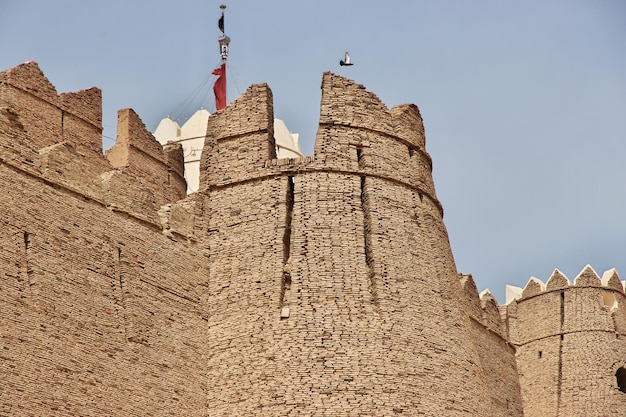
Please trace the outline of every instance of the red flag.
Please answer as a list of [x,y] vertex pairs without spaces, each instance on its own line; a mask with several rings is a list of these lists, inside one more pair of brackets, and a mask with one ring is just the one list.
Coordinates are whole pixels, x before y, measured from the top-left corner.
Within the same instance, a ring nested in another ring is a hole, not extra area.
[[226,107],[226,73],[225,62],[220,67],[213,70],[212,74],[218,76],[214,84],[213,88],[215,96],[216,104],[216,110],[220,110]]

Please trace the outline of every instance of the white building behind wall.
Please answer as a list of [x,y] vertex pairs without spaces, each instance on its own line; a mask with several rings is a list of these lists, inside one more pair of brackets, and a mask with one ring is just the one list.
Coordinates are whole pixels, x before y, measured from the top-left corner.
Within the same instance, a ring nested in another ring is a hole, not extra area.
[[[163,145],[169,142],[181,143],[184,155],[185,177],[187,184],[187,194],[198,191],[199,186],[200,166],[201,155],[206,136],[208,119],[211,115],[206,109],[200,109],[193,114],[181,128],[176,121],[168,117],[161,120],[154,133],[155,138]],[[303,156],[299,142],[299,134],[290,132],[284,122],[279,119],[274,119],[274,132],[277,158],[295,158]]]

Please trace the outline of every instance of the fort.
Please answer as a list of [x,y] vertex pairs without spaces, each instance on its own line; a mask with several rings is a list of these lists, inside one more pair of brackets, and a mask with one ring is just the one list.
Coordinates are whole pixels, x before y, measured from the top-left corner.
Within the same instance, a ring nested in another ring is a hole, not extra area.
[[615,269],[600,276],[589,266],[571,281],[556,270],[545,284],[534,278],[502,307],[487,290],[479,294],[472,277],[457,272],[443,220],[443,209],[435,192],[420,113],[414,104],[389,108],[360,84],[328,72],[323,74],[319,126],[313,156],[276,159],[272,92],[266,84],[253,85],[225,108],[208,117],[198,192],[187,195],[181,144],[160,145],[130,108],[119,112],[116,144],[103,155],[101,91],[96,88],[60,95],[34,62],[30,61],[0,74],[0,416],[74,416],[78,415],[153,416],[500,416],[555,417],[626,416],[626,293]]

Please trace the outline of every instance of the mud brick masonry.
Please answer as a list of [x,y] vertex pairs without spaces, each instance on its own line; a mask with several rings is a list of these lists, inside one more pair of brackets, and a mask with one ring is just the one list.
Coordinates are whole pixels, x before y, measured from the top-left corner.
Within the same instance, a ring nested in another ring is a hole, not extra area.
[[509,416],[552,417],[626,416],[626,295],[616,270],[607,271],[601,278],[588,266],[571,282],[556,270],[545,285],[533,277],[518,298],[501,307],[488,291],[479,295],[471,276],[457,273],[433,182],[421,116],[416,105],[401,105],[389,109],[362,86],[330,72],[323,75],[320,119],[314,155],[296,159],[275,159],[272,93],[266,84],[253,85],[226,108],[209,117],[198,192],[186,196],[181,145],[160,146],[131,109],[120,110],[116,145],[102,155],[101,92],[96,88],[59,95],[34,62],[29,62],[0,73],[0,416]]

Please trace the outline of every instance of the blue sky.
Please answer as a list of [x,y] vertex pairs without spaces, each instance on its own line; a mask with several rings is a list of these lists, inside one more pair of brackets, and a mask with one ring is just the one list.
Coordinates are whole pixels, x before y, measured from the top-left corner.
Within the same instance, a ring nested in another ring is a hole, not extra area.
[[[588,262],[599,274],[615,266],[626,280],[626,2],[620,0],[531,0],[519,2],[501,0],[387,1],[277,1],[239,0],[226,3],[226,32],[231,38],[228,78],[229,101],[254,83],[267,82],[274,92],[275,115],[283,119],[291,130],[300,133],[304,153],[311,154],[319,114],[320,86],[323,71],[330,70],[354,79],[379,96],[385,104],[415,103],[420,107],[426,127],[428,153],[433,157],[435,183],[459,272],[472,273],[480,290],[488,287],[503,303],[505,283],[523,287],[531,275],[546,281],[555,267],[573,279]],[[132,107],[152,131],[164,116],[178,117],[180,124],[201,106],[214,111],[211,70],[219,64],[217,20],[220,14],[218,1],[196,0],[168,1],[0,0],[0,71],[30,60],[36,61],[60,93],[97,86],[103,90],[105,149],[113,145],[117,109]],[[337,65],[347,49],[356,65],[348,68]]]

